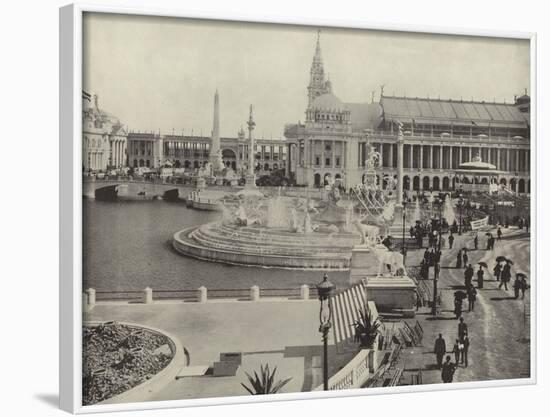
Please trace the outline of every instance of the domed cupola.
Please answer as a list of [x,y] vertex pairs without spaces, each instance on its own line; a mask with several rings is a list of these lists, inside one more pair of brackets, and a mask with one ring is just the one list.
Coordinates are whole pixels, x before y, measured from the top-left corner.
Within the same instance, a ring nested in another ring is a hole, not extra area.
[[326,93],[316,97],[306,112],[307,121],[321,123],[346,123],[350,121],[349,111],[339,98],[337,98],[333,93]]

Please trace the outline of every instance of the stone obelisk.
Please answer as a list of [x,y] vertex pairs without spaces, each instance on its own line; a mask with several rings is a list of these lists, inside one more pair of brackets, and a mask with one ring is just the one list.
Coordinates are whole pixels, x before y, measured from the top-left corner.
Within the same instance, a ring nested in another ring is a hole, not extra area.
[[[219,96],[217,88],[216,90],[214,100],[214,104],[213,127],[211,140],[210,161],[212,168],[212,175],[221,176],[221,171],[224,167],[222,158],[220,142],[220,131],[219,108]],[[218,180],[223,181],[221,177]]]
[[255,123],[253,119],[253,107],[251,104],[250,107],[249,119],[247,123],[249,136],[248,163],[248,172],[245,177],[245,187],[250,188],[256,187],[254,169],[255,171],[255,159],[254,140],[253,131],[255,127]]

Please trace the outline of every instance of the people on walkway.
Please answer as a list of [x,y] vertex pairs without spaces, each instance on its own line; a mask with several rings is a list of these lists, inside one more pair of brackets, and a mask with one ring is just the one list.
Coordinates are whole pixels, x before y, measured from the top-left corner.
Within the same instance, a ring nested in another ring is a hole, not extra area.
[[454,313],[456,317],[456,319],[462,319],[461,314],[462,316],[462,298],[456,295],[455,294],[454,303]]
[[489,250],[494,250],[495,238],[491,235],[488,240]]
[[497,233],[497,240],[500,241],[502,237],[503,233],[500,226],[498,226]]
[[488,239],[487,237],[486,246],[486,250],[491,250],[491,241],[492,235],[491,233],[487,233]]
[[462,341],[461,360],[461,364],[464,364],[465,367],[468,367],[468,352],[470,344],[470,340],[468,335],[466,332]]
[[500,281],[501,274],[502,270],[502,268],[499,261],[498,261],[493,270],[493,274],[495,278],[496,281]]
[[453,247],[454,240],[454,236],[452,232],[452,230],[448,238],[449,248],[450,249],[454,248]]
[[469,290],[467,289],[471,286],[473,277],[474,276],[474,272],[473,268],[471,264],[469,264],[466,268],[464,272],[464,284],[466,289]]
[[466,323],[464,322],[464,318],[462,317],[460,317],[458,327],[458,334],[459,340],[462,340],[467,332],[468,332],[468,327]]
[[480,265],[478,270],[477,273],[477,281],[478,289],[483,289],[484,279],[484,271],[482,266]]
[[502,269],[502,271],[500,275],[500,280],[499,289],[501,289],[503,285],[505,289],[507,291],[508,291],[508,287],[507,285],[511,278],[511,265],[509,261],[507,261],[504,265]]
[[452,383],[456,367],[451,361],[451,356],[447,354],[445,362],[442,366],[442,369],[441,374],[443,383]]
[[461,269],[462,267],[462,253],[460,250],[457,255],[456,263],[456,267],[457,269]]
[[438,369],[441,369],[443,361],[444,356],[446,352],[446,344],[444,339],[443,338],[441,332],[436,340],[434,346],[434,352],[436,356],[436,358]]
[[476,233],[473,241],[474,245],[474,249],[477,250],[478,250],[478,245],[479,241],[478,234]]
[[470,312],[474,311],[475,303],[477,295],[477,292],[474,286],[470,284],[470,285],[471,286],[467,287],[468,305],[468,311]]

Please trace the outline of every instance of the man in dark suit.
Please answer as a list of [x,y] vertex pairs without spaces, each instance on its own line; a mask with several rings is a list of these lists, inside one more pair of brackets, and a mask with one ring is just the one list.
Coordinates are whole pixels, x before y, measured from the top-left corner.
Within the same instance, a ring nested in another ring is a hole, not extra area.
[[438,368],[441,369],[444,355],[445,355],[446,351],[446,344],[444,339],[443,338],[441,332],[436,340],[434,346],[434,352],[436,356],[437,364]]

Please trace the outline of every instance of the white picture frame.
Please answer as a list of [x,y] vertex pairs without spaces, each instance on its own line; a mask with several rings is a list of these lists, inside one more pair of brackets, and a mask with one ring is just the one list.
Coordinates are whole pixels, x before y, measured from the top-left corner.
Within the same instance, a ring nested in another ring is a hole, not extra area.
[[[413,32],[526,39],[531,42],[531,153],[536,156],[537,148],[536,110],[537,100],[536,77],[536,34],[521,32],[472,31],[456,28],[382,24],[367,21],[363,23],[333,20],[310,20],[296,16],[276,17],[257,15],[203,14],[181,10],[165,10],[152,7],[135,8],[77,3],[60,8],[60,25],[59,45],[60,49],[60,202],[60,284],[59,288],[60,304],[60,407],[67,412],[82,414],[99,412],[122,411],[228,404],[327,398],[429,391],[447,389],[460,389],[535,384],[537,380],[537,337],[536,296],[531,303],[531,373],[529,378],[454,384],[444,386],[440,384],[402,387],[282,394],[266,397],[247,396],[122,404],[82,406],[81,368],[82,346],[81,334],[82,322],[82,203],[81,162],[82,113],[81,106],[82,76],[82,20],[84,12],[111,13],[255,22],[282,24],[290,24]],[[531,235],[531,256],[532,292],[537,292],[536,228]],[[531,169],[532,189],[537,190],[536,158],[532,158]],[[536,225],[536,204],[531,204],[531,217]]]

